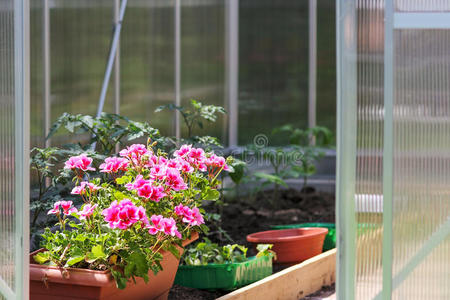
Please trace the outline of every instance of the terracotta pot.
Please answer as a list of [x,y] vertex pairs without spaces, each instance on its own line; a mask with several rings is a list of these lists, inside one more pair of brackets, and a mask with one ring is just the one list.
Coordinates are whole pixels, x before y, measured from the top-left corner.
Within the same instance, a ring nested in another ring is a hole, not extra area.
[[277,258],[274,263],[290,265],[296,264],[321,253],[325,237],[328,232],[328,228],[294,228],[296,229],[274,230],[254,233],[247,236],[247,241],[254,244],[273,244],[272,250],[275,251]]
[[[149,271],[149,281],[147,285],[142,278],[136,278],[136,284],[130,280],[125,289],[118,289],[110,271],[101,271],[73,268],[66,268],[65,271],[61,268],[41,265],[35,263],[32,256],[44,249],[40,249],[30,254],[30,300],[89,299],[96,299],[119,300],[126,299],[147,300],[152,299],[163,300],[167,299],[170,290],[173,284],[179,262],[179,260],[169,252],[162,252],[164,258],[161,263],[163,270],[154,275],[152,271]],[[190,239],[183,241],[183,246],[185,246],[198,238],[198,233],[193,233]],[[179,247],[180,256],[185,249]]]

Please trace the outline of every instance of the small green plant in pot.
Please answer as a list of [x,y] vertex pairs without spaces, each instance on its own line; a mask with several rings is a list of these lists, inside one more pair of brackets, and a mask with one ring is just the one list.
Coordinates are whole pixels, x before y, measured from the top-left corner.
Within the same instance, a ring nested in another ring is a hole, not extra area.
[[[119,295],[117,299],[127,298],[127,292],[120,294],[120,289],[131,290],[133,299],[152,299],[148,290],[138,291],[136,282],[159,286],[157,273],[163,271],[166,260],[178,258],[185,242],[191,238],[193,233],[207,229],[204,224],[203,211],[200,207],[202,200],[215,200],[220,196],[216,188],[220,183],[218,177],[221,172],[228,169],[225,158],[188,145],[183,145],[170,156],[161,150],[155,150],[156,142],[147,145],[133,144],[120,151],[119,156],[107,157],[97,168],[93,159],[84,154],[71,157],[65,162],[64,171],[72,173],[74,186],[71,193],[81,198],[83,203],[80,207],[74,206],[72,201],[61,200],[54,203],[48,214],[57,221],[57,229],[53,231],[47,228],[43,235],[42,248],[31,255],[36,264],[31,264],[32,295],[46,292],[61,291],[61,284],[69,300],[71,289],[79,296],[81,286],[86,289],[103,288],[107,291],[96,290],[98,294]],[[92,175],[98,169],[104,175],[96,177]],[[111,274],[115,281],[115,286],[108,279]],[[160,280],[171,283],[170,276]],[[87,280],[83,281],[82,274],[86,274]],[[161,296],[157,292],[154,297]]]
[[244,286],[268,276],[272,274],[272,260],[275,254],[271,249],[272,245],[266,244],[257,245],[258,254],[253,257],[247,257],[247,247],[237,244],[221,246],[205,238],[204,242],[199,242],[195,246],[187,248],[183,255],[181,264],[176,275],[175,283],[179,285],[195,288],[212,290],[219,289],[229,290]]

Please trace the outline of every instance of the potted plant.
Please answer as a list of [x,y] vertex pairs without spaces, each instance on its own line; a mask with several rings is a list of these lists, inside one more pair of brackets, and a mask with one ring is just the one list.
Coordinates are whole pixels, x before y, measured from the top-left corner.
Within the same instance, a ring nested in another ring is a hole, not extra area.
[[241,245],[226,245],[221,247],[206,238],[203,242],[199,242],[195,247],[188,248],[183,255],[181,264],[178,269],[175,280],[175,284],[193,288],[214,290],[219,289],[229,290],[244,286],[264,278],[272,274],[272,259],[276,254],[271,249],[272,245],[266,244],[257,245],[258,252],[256,256],[247,258],[247,248]]
[[277,255],[276,263],[284,265],[294,265],[319,254],[322,253],[323,246],[325,237],[329,229],[317,227],[318,228],[309,227],[307,228],[299,228],[276,230],[264,231],[251,234],[247,236],[247,241],[255,245],[262,243],[273,244],[273,248]]
[[334,223],[312,222],[314,223],[301,223],[297,224],[279,225],[272,225],[271,228],[272,229],[278,230],[283,229],[300,228],[307,227],[323,227],[328,229],[328,232],[325,238],[323,248],[323,252],[336,248],[336,227],[335,223]]
[[229,168],[224,158],[189,145],[183,145],[170,156],[161,150],[155,150],[156,142],[148,145],[136,144],[126,147],[116,156],[106,158],[98,168],[103,175],[96,177],[90,175],[95,169],[92,158],[84,154],[71,157],[65,162],[64,171],[74,174],[72,194],[79,196],[84,204],[76,208],[72,201],[57,201],[47,213],[58,220],[56,230],[46,229],[42,236],[42,249],[31,254],[30,277],[30,294],[32,299],[166,299],[174,279],[179,258],[185,245],[197,237],[196,232],[205,228],[201,205],[202,200],[216,200],[220,194],[217,190],[219,173]]

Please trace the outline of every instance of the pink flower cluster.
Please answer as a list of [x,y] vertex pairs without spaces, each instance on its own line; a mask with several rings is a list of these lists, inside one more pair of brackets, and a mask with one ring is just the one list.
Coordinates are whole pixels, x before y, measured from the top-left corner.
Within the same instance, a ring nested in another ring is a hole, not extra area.
[[74,170],[75,169],[79,169],[83,171],[95,171],[95,168],[91,167],[92,160],[93,159],[88,157],[84,154],[80,154],[82,155],[70,157],[65,163],[65,169],[70,169]]
[[72,201],[58,201],[54,203],[54,205],[53,209],[49,210],[47,214],[56,214],[56,215],[60,214],[60,208],[62,208],[64,216],[65,215],[69,215],[72,213],[76,213],[79,211],[74,207],[72,207]]
[[111,228],[127,229],[137,222],[141,221],[145,227],[149,223],[146,215],[145,208],[142,206],[137,207],[128,199],[124,199],[118,203],[116,201],[112,202],[109,208],[103,210],[102,214],[110,227]]
[[180,233],[177,228],[175,220],[172,218],[165,218],[161,215],[152,215],[150,219],[151,223],[148,227],[149,229],[149,233],[153,235],[157,234],[158,232],[162,232],[167,235],[174,236],[180,238],[182,237]]
[[90,194],[100,189],[100,187],[92,183],[84,181],[83,180],[80,184],[80,186],[77,186],[72,189],[71,194],[83,195],[87,193],[88,190]]
[[152,155],[152,151],[148,150],[146,146],[142,144],[134,144],[130,146],[129,146],[125,149],[121,150],[119,153],[120,156],[129,159],[134,165],[138,165],[142,162],[142,158],[146,155],[148,156]]
[[97,207],[97,204],[93,205],[89,204],[85,204],[82,210],[78,212],[79,217],[80,215],[80,220],[83,220],[91,216],[94,212]]
[[106,158],[104,163],[103,163],[99,166],[100,172],[109,173],[116,173],[120,171],[127,171],[127,169],[129,162],[126,158],[118,157],[110,157]]
[[192,208],[192,209],[188,207],[181,204],[177,205],[174,210],[177,215],[183,217],[182,221],[190,225],[190,226],[194,226],[204,224],[204,219],[199,210],[197,207]]
[[211,154],[210,157],[208,157],[205,163],[208,167],[217,168],[227,171],[229,171],[229,168],[224,157],[218,156],[214,154]]
[[207,159],[204,150],[200,148],[193,148],[192,145],[183,145],[180,149],[174,152],[174,156],[179,160],[183,160],[187,162],[195,169],[197,169],[201,171],[206,171],[207,167],[205,163]]
[[136,190],[138,195],[138,196],[146,198],[156,202],[159,202],[161,198],[165,197],[167,195],[164,191],[164,187],[153,184],[155,182],[152,180],[145,180],[142,175],[138,175],[133,183],[127,184],[126,183],[126,188],[129,190]]

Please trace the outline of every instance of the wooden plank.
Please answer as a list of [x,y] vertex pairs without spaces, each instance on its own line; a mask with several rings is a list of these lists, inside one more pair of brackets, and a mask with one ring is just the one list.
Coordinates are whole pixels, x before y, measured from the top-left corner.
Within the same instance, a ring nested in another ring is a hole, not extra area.
[[297,300],[321,289],[323,286],[330,285],[335,282],[336,262],[336,249],[333,249],[305,261],[301,263],[288,268],[252,284],[232,292],[217,299],[218,300],[253,300],[255,299],[262,300],[266,299],[271,300]]

